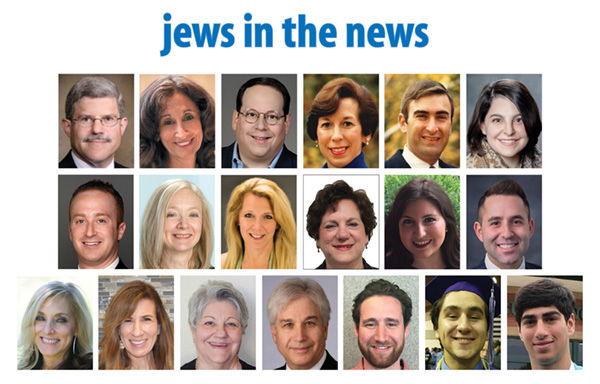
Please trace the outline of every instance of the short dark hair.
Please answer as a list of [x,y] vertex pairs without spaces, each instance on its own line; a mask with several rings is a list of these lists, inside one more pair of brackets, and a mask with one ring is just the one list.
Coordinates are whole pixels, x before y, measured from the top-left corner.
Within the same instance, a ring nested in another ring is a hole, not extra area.
[[370,239],[377,222],[372,203],[364,190],[361,189],[355,190],[343,180],[337,180],[331,184],[327,184],[324,188],[317,192],[315,199],[308,209],[307,216],[307,230],[309,235],[315,240],[319,240],[319,230],[323,216],[329,209],[336,211],[338,202],[347,199],[352,201],[357,205],[366,233]]
[[[447,294],[446,294],[434,302],[431,310],[430,315],[431,321],[433,325],[433,329],[436,330],[438,329],[439,319],[441,309],[443,305],[444,300]],[[489,328],[490,320],[490,314],[487,308],[487,303],[484,302],[484,311],[486,319],[487,328]],[[451,291],[450,293],[455,291]]]
[[360,322],[360,312],[362,303],[368,298],[374,296],[389,296],[395,298],[401,303],[404,327],[408,325],[412,316],[412,302],[407,293],[396,284],[383,279],[379,279],[370,281],[364,288],[353,300],[352,313],[353,320],[356,326],[358,326]]
[[65,107],[65,115],[67,119],[71,120],[73,116],[75,105],[81,98],[86,97],[96,98],[109,97],[115,98],[117,103],[120,116],[118,117],[123,117],[125,114],[125,103],[122,95],[115,83],[103,77],[95,76],[88,76],[80,79],[73,85],[66,96]]
[[385,267],[392,269],[406,269],[411,268],[415,257],[406,249],[399,236],[399,222],[408,205],[420,199],[424,199],[431,203],[439,210],[445,221],[447,230],[445,238],[440,248],[446,267],[454,269],[459,268],[460,260],[460,242],[456,218],[452,202],[441,186],[432,179],[426,178],[414,178],[399,189],[385,221]]
[[451,121],[454,114],[454,105],[452,97],[446,87],[437,81],[426,79],[417,81],[408,87],[403,96],[401,104],[401,111],[406,121],[408,121],[409,107],[410,102],[421,98],[422,97],[433,95],[445,95],[447,96],[451,106]]
[[307,124],[307,134],[313,141],[317,141],[317,127],[319,118],[332,115],[338,109],[341,99],[346,98],[351,98],[357,101],[359,106],[359,119],[362,129],[362,134],[366,136],[375,134],[378,127],[379,117],[376,103],[368,89],[349,78],[342,77],[331,80],[324,85],[315,97],[308,113]]
[[520,329],[523,313],[527,310],[532,308],[554,306],[561,312],[566,322],[574,312],[575,306],[575,300],[572,291],[567,288],[563,285],[550,279],[544,278],[524,286],[517,292],[514,303],[515,317],[517,323]]
[[117,224],[123,223],[124,209],[124,205],[123,200],[121,196],[111,183],[101,180],[97,179],[93,179],[79,186],[73,193],[70,200],[69,205],[69,217],[72,203],[77,195],[83,192],[87,191],[96,190],[104,192],[111,195],[114,199],[117,207]]
[[538,141],[538,137],[542,130],[542,124],[538,107],[535,100],[525,85],[518,81],[510,79],[503,79],[486,84],[479,95],[472,114],[467,133],[467,139],[470,151],[473,153],[478,153],[483,151],[481,142],[485,135],[481,132],[480,124],[483,123],[494,98],[501,96],[505,97],[515,105],[521,114],[525,127],[528,138],[528,142],[521,152],[521,155],[528,156],[532,159],[535,155],[535,147]]
[[176,93],[179,92],[190,98],[197,107],[200,113],[200,120],[203,132],[202,144],[196,154],[196,168],[214,168],[215,122],[214,110],[215,103],[211,95],[201,86],[183,76],[169,75],[157,78],[142,92],[140,99],[140,167],[147,168],[159,168],[166,167],[169,159],[169,154],[160,138],[159,118],[165,102]]
[[505,179],[497,182],[488,188],[485,192],[481,197],[478,203],[477,213],[478,217],[478,221],[481,221],[480,213],[481,209],[485,202],[488,197],[495,195],[517,196],[521,198],[523,202],[527,209],[528,219],[530,219],[530,207],[525,193],[521,187],[517,182],[512,179]]
[[[268,86],[273,88],[280,92],[283,98],[283,114],[287,116],[289,114],[290,104],[290,95],[285,85],[278,80],[274,78],[270,77],[257,77],[248,80],[239,88],[236,99],[236,111],[240,112],[242,106],[242,102],[243,96],[246,90],[251,87],[258,85]],[[263,112],[268,112],[266,111],[260,111]]]

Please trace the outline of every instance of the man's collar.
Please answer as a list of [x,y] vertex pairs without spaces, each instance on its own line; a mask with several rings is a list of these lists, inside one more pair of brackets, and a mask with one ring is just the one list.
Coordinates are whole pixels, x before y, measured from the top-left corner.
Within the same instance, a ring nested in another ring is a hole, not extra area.
[[[432,166],[428,163],[418,158],[408,147],[406,143],[403,149],[402,155],[411,168],[431,168]],[[439,159],[433,164],[433,168],[440,168]]]
[[[309,368],[309,370],[320,370],[324,363],[326,358],[327,353],[325,349],[321,358],[313,367]],[[287,361],[285,366],[286,370],[290,370],[290,369],[287,364]]]
[[[244,168],[245,166],[238,153],[238,144],[237,139],[234,143],[233,153],[232,158],[232,168]],[[284,146],[282,146],[280,150],[273,160],[269,165],[267,168],[275,168],[275,167],[281,156],[283,151]]]
[[[71,151],[71,155],[75,164],[77,168],[95,168],[86,162],[76,155],[76,154],[72,149]],[[114,156],[111,162],[106,168],[107,169],[111,169],[115,168],[115,167]]]
[[[107,270],[110,269],[116,269],[117,265],[118,265],[120,260],[118,256],[111,264],[104,268],[102,268]],[[78,264],[78,269],[81,269],[79,265]]]
[[[485,262],[486,269],[496,269],[498,270],[501,269],[492,262],[488,253],[486,253]],[[522,260],[521,264],[516,268],[514,269],[519,269],[523,270],[527,268],[526,267],[525,257],[523,257]]]

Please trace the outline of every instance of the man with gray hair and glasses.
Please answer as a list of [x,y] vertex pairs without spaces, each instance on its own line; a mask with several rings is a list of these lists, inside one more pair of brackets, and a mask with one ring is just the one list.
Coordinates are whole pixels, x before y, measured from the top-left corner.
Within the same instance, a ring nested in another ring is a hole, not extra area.
[[128,122],[125,112],[123,96],[113,82],[103,77],[83,77],[74,84],[67,95],[65,105],[65,116],[61,121],[61,125],[64,132],[70,139],[71,149],[59,164],[59,168],[126,168],[122,165],[115,162],[114,157],[119,147]]

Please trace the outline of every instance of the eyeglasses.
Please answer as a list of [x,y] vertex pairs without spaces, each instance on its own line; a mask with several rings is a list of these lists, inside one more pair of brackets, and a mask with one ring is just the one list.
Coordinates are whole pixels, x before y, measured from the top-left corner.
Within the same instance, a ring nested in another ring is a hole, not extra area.
[[281,119],[286,117],[283,115],[279,115],[275,112],[269,111],[270,112],[261,113],[253,109],[250,109],[245,112],[238,111],[238,113],[244,116],[245,121],[250,124],[253,124],[257,122],[261,115],[264,117],[265,122],[269,125],[274,125],[278,124]]
[[70,119],[77,123],[82,127],[87,128],[92,127],[96,120],[100,120],[102,126],[107,127],[112,127],[116,125],[122,118],[114,115],[107,115],[100,117],[95,117],[84,115],[82,117]]

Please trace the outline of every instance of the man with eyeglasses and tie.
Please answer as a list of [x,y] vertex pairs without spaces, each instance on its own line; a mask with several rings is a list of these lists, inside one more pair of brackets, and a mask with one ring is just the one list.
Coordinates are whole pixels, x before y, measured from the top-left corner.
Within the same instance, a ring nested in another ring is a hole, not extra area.
[[124,115],[125,109],[123,97],[116,85],[111,81],[102,77],[83,77],[74,84],[67,95],[65,105],[65,117],[61,122],[62,129],[70,139],[71,149],[59,164],[59,168],[126,168],[122,165],[115,162],[114,157],[120,145],[122,137],[126,129],[128,120]]
[[235,133],[236,140],[230,145],[222,148],[222,168],[297,168],[297,155],[290,151],[284,144],[285,138],[290,129],[291,117],[289,112],[290,106],[290,95],[285,86],[279,80],[269,77],[256,77],[245,82],[238,91],[236,101],[236,108],[233,112],[232,121],[232,128]]

